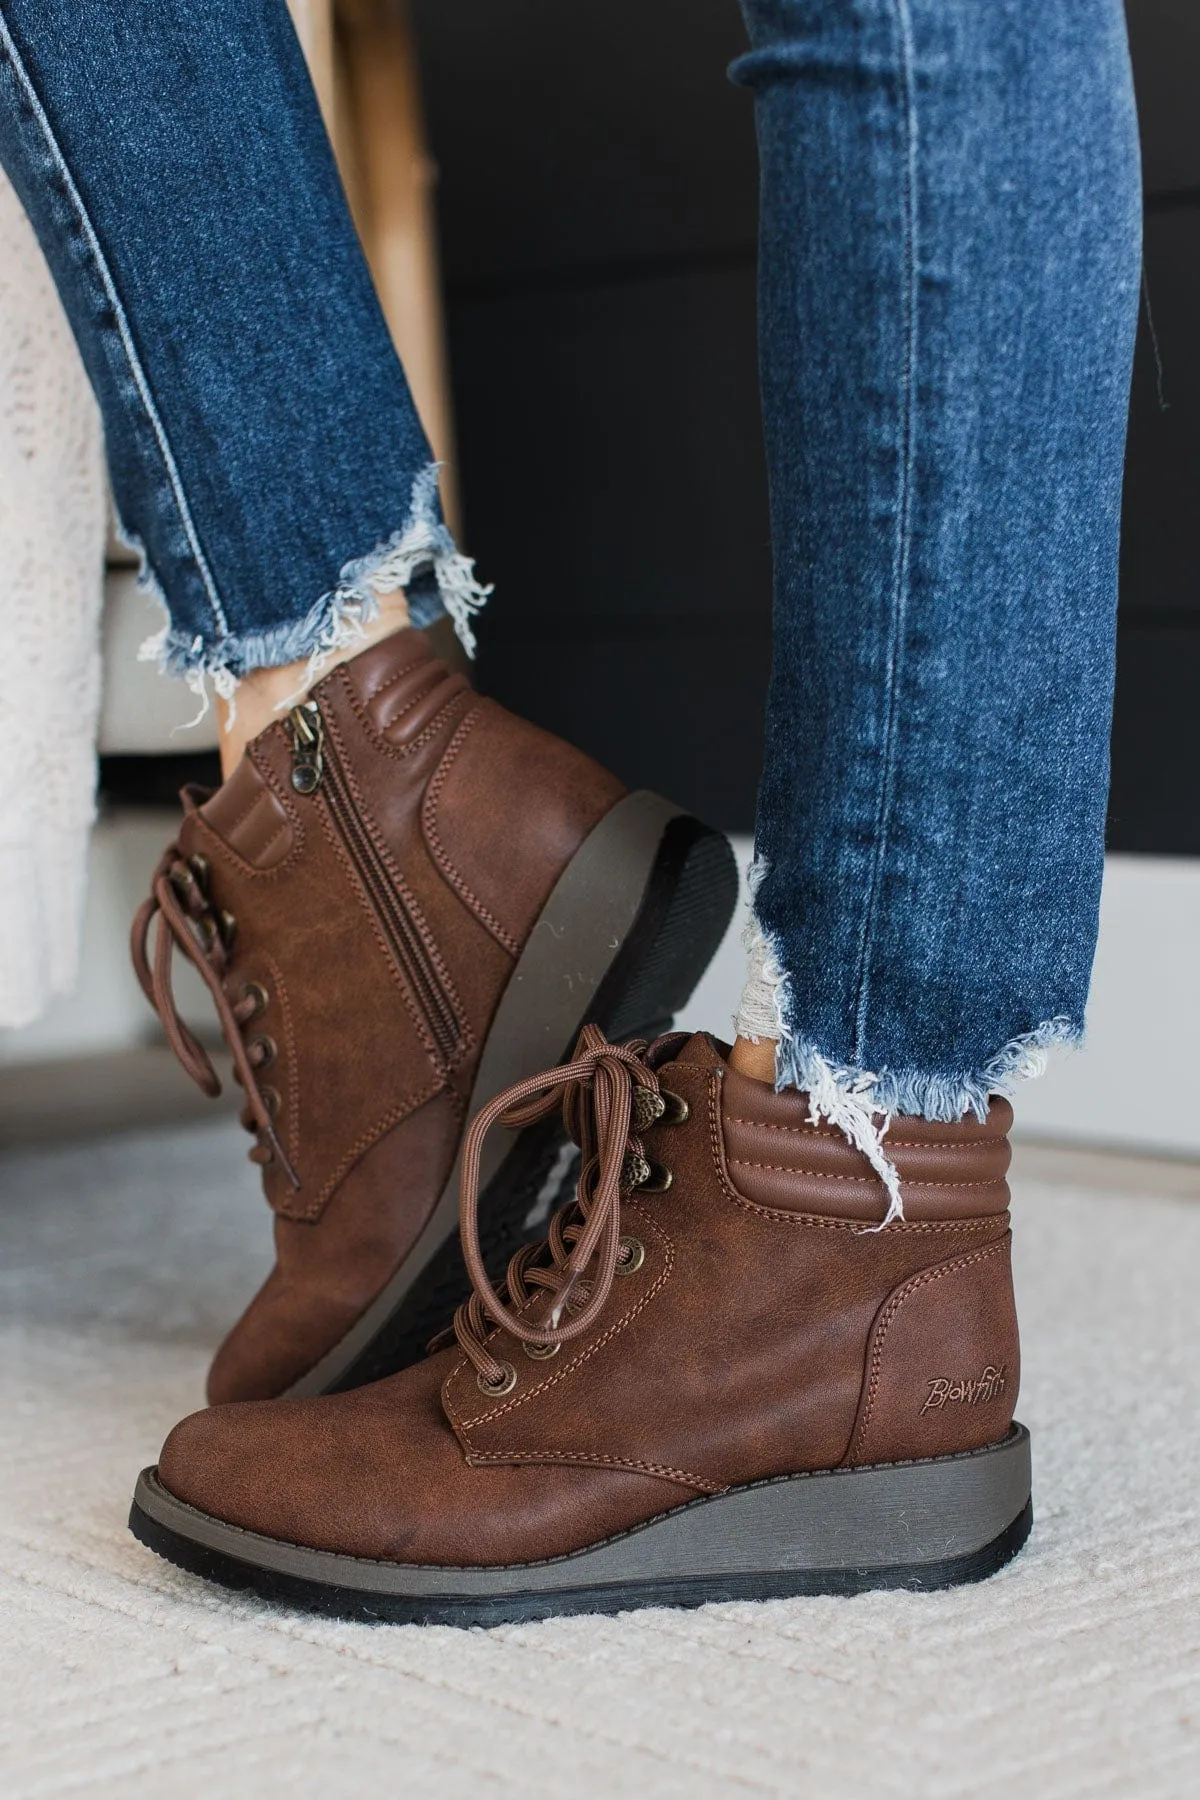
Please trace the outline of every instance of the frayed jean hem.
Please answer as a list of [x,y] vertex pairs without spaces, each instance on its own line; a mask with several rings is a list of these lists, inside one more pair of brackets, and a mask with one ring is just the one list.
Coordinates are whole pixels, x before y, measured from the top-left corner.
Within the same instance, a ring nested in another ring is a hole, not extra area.
[[[790,983],[775,946],[753,912],[745,935],[750,957],[749,974],[735,1021],[736,1032],[744,1038],[775,1041],[775,1088],[795,1089],[807,1094],[811,1123],[829,1122],[863,1153],[885,1186],[889,1203],[882,1226],[905,1216],[898,1173],[885,1147],[892,1116],[911,1116],[953,1124],[970,1112],[982,1122],[987,1117],[990,1097],[1010,1094],[1020,1082],[1043,1074],[1051,1046],[1079,1042],[1083,1028],[1069,1017],[1055,1016],[1008,1041],[978,1069],[946,1072],[904,1068],[861,1069],[831,1055],[797,1029]],[[758,858],[750,872],[751,895],[757,893],[766,869]]]
[[[332,655],[350,645],[379,611],[379,595],[403,588],[409,593],[409,621],[420,629],[447,615],[469,656],[477,648],[471,622],[492,590],[476,581],[473,562],[459,552],[437,505],[438,464],[429,464],[416,477],[408,523],[368,553],[342,565],[336,585],[318,598],[302,617],[255,631],[207,637],[168,624],[141,647],[141,659],[155,661],[162,672],[181,677],[205,701],[209,680],[218,696],[232,700],[239,680],[256,670],[307,661],[307,682],[312,682]],[[142,557],[141,584],[166,604],[161,588],[136,537],[123,532],[124,541]]]

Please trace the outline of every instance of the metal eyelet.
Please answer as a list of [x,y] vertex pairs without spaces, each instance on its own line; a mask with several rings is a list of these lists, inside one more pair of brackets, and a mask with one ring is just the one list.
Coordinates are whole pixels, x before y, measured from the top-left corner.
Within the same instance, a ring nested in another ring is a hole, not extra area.
[[249,1015],[248,1022],[264,1013],[269,1003],[269,995],[261,984],[252,981],[243,984],[240,996],[242,1000],[253,999],[255,1006],[254,1012]]
[[216,913],[216,928],[223,946],[227,951],[231,949],[236,936],[237,922],[234,914],[227,909],[222,909]]
[[260,1059],[254,1066],[258,1069],[266,1069],[275,1061],[277,1054],[277,1046],[273,1038],[266,1034],[256,1036],[250,1040],[247,1047],[249,1052],[254,1052],[257,1048],[261,1053]]
[[493,1380],[488,1380],[483,1373],[478,1373],[476,1379],[479,1390],[488,1397],[499,1397],[511,1391],[516,1385],[517,1377],[515,1368],[508,1361],[499,1364],[501,1374]]
[[620,1181],[621,1188],[632,1189],[642,1187],[650,1178],[652,1167],[650,1160],[633,1150],[626,1152],[622,1165]]
[[259,1089],[261,1097],[270,1117],[274,1120],[278,1115],[282,1104],[281,1097],[276,1089],[272,1086],[264,1086]]
[[664,1105],[662,1123],[669,1125],[678,1125],[687,1121],[690,1115],[690,1108],[686,1099],[663,1088],[659,1093]]
[[197,853],[188,858],[188,864],[197,883],[204,894],[208,893],[211,877],[211,864],[208,857],[202,853]]
[[648,1193],[663,1193],[672,1185],[673,1173],[662,1165],[630,1151],[626,1156],[622,1170],[622,1187]]
[[523,1343],[524,1355],[534,1360],[542,1361],[549,1360],[558,1354],[561,1347],[560,1343],[541,1344]]
[[176,861],[168,872],[168,881],[185,905],[194,904],[198,907],[203,904],[205,897],[193,870],[186,864]]
[[645,1249],[641,1241],[632,1236],[623,1235],[619,1241],[615,1272],[619,1275],[631,1274],[641,1268],[645,1260]]
[[644,1086],[638,1085],[633,1090],[631,1104],[631,1129],[639,1134],[647,1129],[663,1117],[666,1107],[664,1096],[659,1092]]

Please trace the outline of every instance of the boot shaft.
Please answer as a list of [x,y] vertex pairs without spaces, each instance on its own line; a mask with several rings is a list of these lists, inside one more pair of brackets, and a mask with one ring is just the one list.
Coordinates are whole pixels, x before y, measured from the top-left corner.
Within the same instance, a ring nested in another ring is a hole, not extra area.
[[517,1374],[511,1392],[496,1400],[482,1392],[469,1363],[451,1370],[442,1390],[446,1412],[470,1460],[578,1462],[664,1474],[702,1493],[777,1474],[949,1454],[998,1442],[1011,1423],[1019,1379],[1019,1355],[1009,1256],[1007,1102],[996,1101],[985,1123],[896,1119],[884,1143],[900,1165],[907,1217],[877,1232],[888,1198],[866,1159],[835,1132],[810,1123],[805,1095],[775,1092],[730,1071],[712,1041],[696,1037],[659,1075],[672,1101],[664,1118],[639,1137],[651,1178],[622,1201],[623,1269],[593,1329],[546,1361],[532,1359],[501,1330],[491,1347]]
[[412,630],[392,637],[329,674],[304,703],[256,738],[235,772],[211,798],[187,794],[179,849],[203,868],[210,907],[229,941],[228,992],[262,997],[250,1029],[265,1054],[262,1081],[298,1187],[275,1162],[264,1171],[268,1198],[279,1216],[311,1222],[319,1218],[348,1172],[385,1133],[440,1092],[466,1099],[484,1034],[522,944],[566,861],[624,789],[591,760],[477,695]]

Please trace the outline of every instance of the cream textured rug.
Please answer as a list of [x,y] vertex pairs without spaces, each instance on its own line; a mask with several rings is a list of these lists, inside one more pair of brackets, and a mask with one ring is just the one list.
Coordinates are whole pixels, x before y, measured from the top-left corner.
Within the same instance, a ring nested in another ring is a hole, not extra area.
[[476,1631],[350,1626],[281,1613],[226,1597],[158,1562],[123,1529],[132,1479],[176,1417],[197,1403],[207,1349],[259,1278],[268,1224],[236,1128],[224,1123],[0,1158],[0,1695],[0,1789],[9,1800],[71,1795],[470,1797],[569,1800],[616,1796],[800,1795],[821,1797],[1192,1796],[1200,1785],[1200,1204],[1114,1190],[1105,1164],[1079,1162],[1086,1189],[1023,1176],[1015,1196],[1026,1369],[1019,1414],[1034,1431],[1036,1528],[1026,1553],[991,1583],[948,1593],[779,1602]]

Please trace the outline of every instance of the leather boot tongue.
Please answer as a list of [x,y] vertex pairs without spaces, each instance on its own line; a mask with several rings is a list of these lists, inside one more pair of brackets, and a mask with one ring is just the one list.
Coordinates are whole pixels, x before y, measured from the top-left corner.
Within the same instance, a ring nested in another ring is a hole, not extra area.
[[726,1066],[729,1047],[705,1032],[697,1032],[687,1039],[675,1056],[669,1059],[674,1062],[708,1068],[722,1067]]

